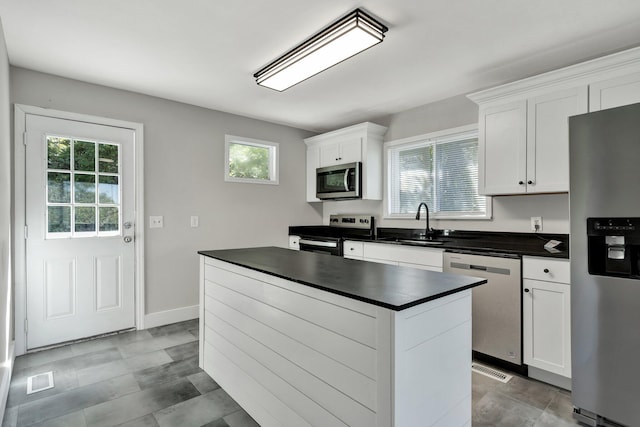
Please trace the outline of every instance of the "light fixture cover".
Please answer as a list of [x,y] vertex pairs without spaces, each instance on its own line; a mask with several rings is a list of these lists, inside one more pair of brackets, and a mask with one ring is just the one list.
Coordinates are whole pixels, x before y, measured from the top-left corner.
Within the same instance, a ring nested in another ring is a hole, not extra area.
[[380,23],[360,9],[356,9],[272,62],[254,74],[257,84],[279,91],[286,89],[383,41],[387,27]]

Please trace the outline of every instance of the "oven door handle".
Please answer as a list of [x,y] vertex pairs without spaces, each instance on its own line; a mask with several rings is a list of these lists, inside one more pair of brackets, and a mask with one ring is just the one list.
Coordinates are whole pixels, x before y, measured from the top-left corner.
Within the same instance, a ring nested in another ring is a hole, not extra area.
[[317,241],[305,239],[300,239],[299,243],[301,244],[305,244],[311,246],[335,248],[339,245],[337,244],[339,243],[335,242]]

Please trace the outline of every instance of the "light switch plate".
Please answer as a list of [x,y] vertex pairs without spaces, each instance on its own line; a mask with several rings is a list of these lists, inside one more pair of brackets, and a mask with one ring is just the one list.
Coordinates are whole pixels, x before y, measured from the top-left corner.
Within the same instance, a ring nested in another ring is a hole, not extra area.
[[199,226],[199,217],[197,216],[191,216],[190,220],[190,224],[192,228],[195,228]]
[[149,228],[163,228],[163,216],[150,216],[149,219]]

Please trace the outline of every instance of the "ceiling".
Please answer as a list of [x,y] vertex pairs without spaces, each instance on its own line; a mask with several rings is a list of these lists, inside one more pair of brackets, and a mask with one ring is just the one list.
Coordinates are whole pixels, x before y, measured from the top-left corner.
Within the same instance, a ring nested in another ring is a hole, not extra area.
[[[425,104],[551,70],[640,44],[640,2],[636,0],[427,0],[268,0],[0,0],[0,11],[11,65],[132,91],[320,132],[379,118]],[[384,42],[281,93],[255,85],[253,73],[295,45],[359,6],[389,27]]]

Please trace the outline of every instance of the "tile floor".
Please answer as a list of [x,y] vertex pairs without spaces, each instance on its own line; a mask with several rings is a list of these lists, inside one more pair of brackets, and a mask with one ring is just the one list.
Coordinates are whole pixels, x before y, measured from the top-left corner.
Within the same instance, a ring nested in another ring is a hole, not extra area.
[[[130,332],[79,343],[18,357],[16,361],[6,410],[2,426],[65,426],[173,426],[254,427],[258,424],[206,374],[198,368],[198,320],[193,320],[141,331]],[[559,427],[576,425],[571,418],[571,405],[569,392],[518,376],[504,384],[479,374],[473,373],[473,426],[510,426]],[[31,375],[53,370],[55,388],[26,396],[26,378]]]

